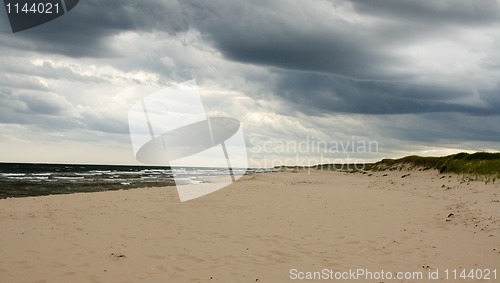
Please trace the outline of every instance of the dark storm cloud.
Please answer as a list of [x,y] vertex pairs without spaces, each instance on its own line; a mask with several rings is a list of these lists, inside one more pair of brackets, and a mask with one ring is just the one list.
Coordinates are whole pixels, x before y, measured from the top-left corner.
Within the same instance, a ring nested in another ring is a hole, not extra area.
[[[12,47],[45,52],[62,54],[74,57],[88,56],[93,57],[112,57],[116,55],[111,52],[106,44],[106,39],[120,32],[127,31],[145,32],[160,31],[172,34],[187,29],[187,25],[184,20],[176,0],[135,1],[131,0],[111,0],[107,1],[93,0],[80,1],[73,10],[55,20],[37,27],[18,33],[12,34],[9,28],[2,28],[2,43]],[[6,13],[0,13],[0,21],[8,25]]]
[[[421,142],[427,144],[455,143],[460,144],[466,141],[480,141],[497,143],[500,136],[500,117],[495,115],[487,116],[473,116],[460,113],[428,113],[419,115],[409,115],[385,116],[378,121],[377,132],[381,137],[397,137],[399,140]],[[481,150],[479,147],[474,150]]]
[[[351,12],[358,15],[343,15],[350,18],[365,17],[351,22],[338,17],[337,6],[349,6],[349,2],[332,1],[331,6],[321,2],[264,1],[242,2],[218,0],[220,1],[193,1],[183,2],[182,6],[190,23],[203,33],[226,57],[236,61],[267,66],[271,68],[279,68],[279,79],[269,85],[274,94],[296,103],[298,111],[312,114],[319,109],[324,112],[344,112],[374,114],[388,114],[442,112],[458,112],[476,115],[499,115],[500,88],[462,86],[462,81],[438,77],[446,72],[436,74],[440,83],[421,81],[417,83],[412,81],[427,75],[425,69],[415,68],[415,64],[421,64],[418,60],[400,51],[410,47],[419,47],[421,42],[446,39],[459,45],[467,46],[467,38],[453,38],[465,29],[500,23],[500,1],[355,1]],[[447,63],[438,55],[434,55],[436,60],[432,62],[444,70]],[[495,51],[485,46],[478,51],[486,58]],[[494,62],[488,61],[489,66],[495,66]],[[484,72],[491,70],[488,66]]]
[[[188,1],[189,5],[183,2],[182,6],[188,16],[190,23],[209,37],[225,56],[234,60],[289,69],[324,72],[361,79],[397,79],[412,73],[392,72],[392,67],[407,63],[409,59],[394,53],[395,45],[414,39],[419,39],[442,31],[453,32],[450,27],[496,23],[500,23],[500,3],[496,1],[398,1],[394,0],[376,1],[355,1],[354,9],[361,15],[374,18],[373,22],[358,22],[352,23],[344,20],[334,19],[337,10],[334,4],[320,6],[316,9],[310,8],[323,2],[305,2],[275,1],[220,1]],[[450,34],[440,34],[445,38]],[[321,9],[329,11],[319,13]]]
[[[190,23],[209,37],[217,48],[227,57],[233,60],[249,63],[267,65],[287,69],[333,73],[345,76],[360,78],[370,78],[387,79],[389,75],[399,77],[405,74],[396,74],[385,68],[389,64],[402,64],[404,59],[390,55],[384,47],[386,44],[373,30],[360,28],[343,21],[335,21],[329,18],[330,14],[315,15],[315,11],[308,11],[308,8],[316,3],[303,2],[299,5],[294,5],[290,2],[281,2],[265,1],[247,2],[227,1],[197,2],[189,1],[189,7],[184,1],[182,6],[186,13]],[[326,4],[325,8],[334,11],[334,7]]]
[[429,1],[411,0],[407,1],[391,0],[380,0],[376,1],[366,0],[353,0],[354,6],[357,11],[363,14],[369,14],[388,19],[393,19],[406,22],[415,22],[415,23],[435,26],[436,25],[481,25],[499,22],[500,18],[500,2],[496,0],[458,0],[454,1],[440,0]]
[[[291,74],[287,71],[277,82],[274,88],[274,93],[296,104],[299,110],[314,115],[319,109],[320,113],[337,112],[342,112],[368,114],[415,114],[431,112],[460,112],[475,115],[500,115],[500,84],[494,89],[482,91],[449,87],[413,84],[409,83],[398,83],[371,81],[357,81],[325,74],[303,73]],[[467,101],[468,97],[472,97],[478,101]],[[464,99],[463,103],[460,99]]]
[[428,1],[411,0],[407,1],[387,0],[376,1],[362,0],[352,1],[354,10],[361,15],[368,15],[383,21],[380,25],[372,28],[379,38],[395,45],[408,44],[413,44],[418,45],[421,41],[449,39],[453,39],[455,35],[463,30],[472,30],[478,28],[491,26],[500,24],[500,3],[496,0],[466,0],[448,1],[444,0]]

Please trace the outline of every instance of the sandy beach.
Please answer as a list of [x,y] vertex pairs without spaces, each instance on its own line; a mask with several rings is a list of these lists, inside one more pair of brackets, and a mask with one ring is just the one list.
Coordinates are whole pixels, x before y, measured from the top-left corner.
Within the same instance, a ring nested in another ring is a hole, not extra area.
[[[497,269],[497,282],[500,275],[500,184],[487,184],[483,181],[467,181],[457,175],[442,174],[430,171],[393,171],[368,174],[317,171],[281,172],[245,176],[237,182],[210,195],[184,203],[179,202],[175,187],[155,188],[23,198],[0,199],[0,282],[288,282],[301,275],[326,269],[340,272],[352,269],[364,269],[374,272],[422,272],[424,279],[374,280],[370,282],[429,282],[428,273],[437,270],[442,281],[455,282],[453,278],[446,280],[444,270]],[[492,280],[469,280],[463,282],[496,282]]]

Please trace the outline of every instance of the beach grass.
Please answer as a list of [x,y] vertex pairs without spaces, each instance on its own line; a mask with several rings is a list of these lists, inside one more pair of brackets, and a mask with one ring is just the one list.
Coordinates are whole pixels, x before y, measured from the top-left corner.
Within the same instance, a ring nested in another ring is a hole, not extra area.
[[472,154],[466,153],[461,153],[440,157],[409,156],[398,159],[384,159],[374,164],[373,169],[378,171],[385,170],[396,170],[421,168],[425,170],[432,169],[438,170],[441,173],[451,173],[477,175],[490,175],[500,177],[500,153],[477,152]]
[[500,179],[500,153],[478,152],[473,154],[465,153],[461,153],[445,156],[438,157],[408,156],[397,159],[384,159],[376,163],[354,164],[321,164],[313,166],[278,166],[274,169],[280,169],[284,171],[307,169],[338,171],[352,173],[361,173],[365,174],[371,171],[415,170],[437,170],[443,174],[449,173],[460,174],[471,176],[487,176],[490,180]]

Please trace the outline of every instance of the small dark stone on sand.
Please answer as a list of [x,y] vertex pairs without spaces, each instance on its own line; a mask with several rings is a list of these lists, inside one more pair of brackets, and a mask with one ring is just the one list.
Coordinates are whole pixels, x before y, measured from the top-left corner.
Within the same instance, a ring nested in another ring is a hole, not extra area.
[[124,258],[127,257],[123,254],[118,254],[112,253],[110,254],[112,257],[119,258]]

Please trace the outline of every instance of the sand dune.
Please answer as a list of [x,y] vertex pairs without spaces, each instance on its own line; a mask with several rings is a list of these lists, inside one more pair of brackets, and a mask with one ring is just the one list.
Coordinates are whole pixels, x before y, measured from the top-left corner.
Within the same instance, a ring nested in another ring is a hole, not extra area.
[[[442,279],[444,269],[497,269],[497,282],[500,271],[500,184],[488,184],[478,181],[463,182],[460,176],[441,175],[434,171],[380,172],[369,175],[315,171],[298,173],[284,172],[247,176],[226,188],[196,200],[180,203],[174,187],[0,200],[0,282],[289,282],[295,271],[345,270],[363,268],[373,271],[398,272],[427,272],[438,270]],[[385,280],[385,282],[429,282],[424,280]]]

